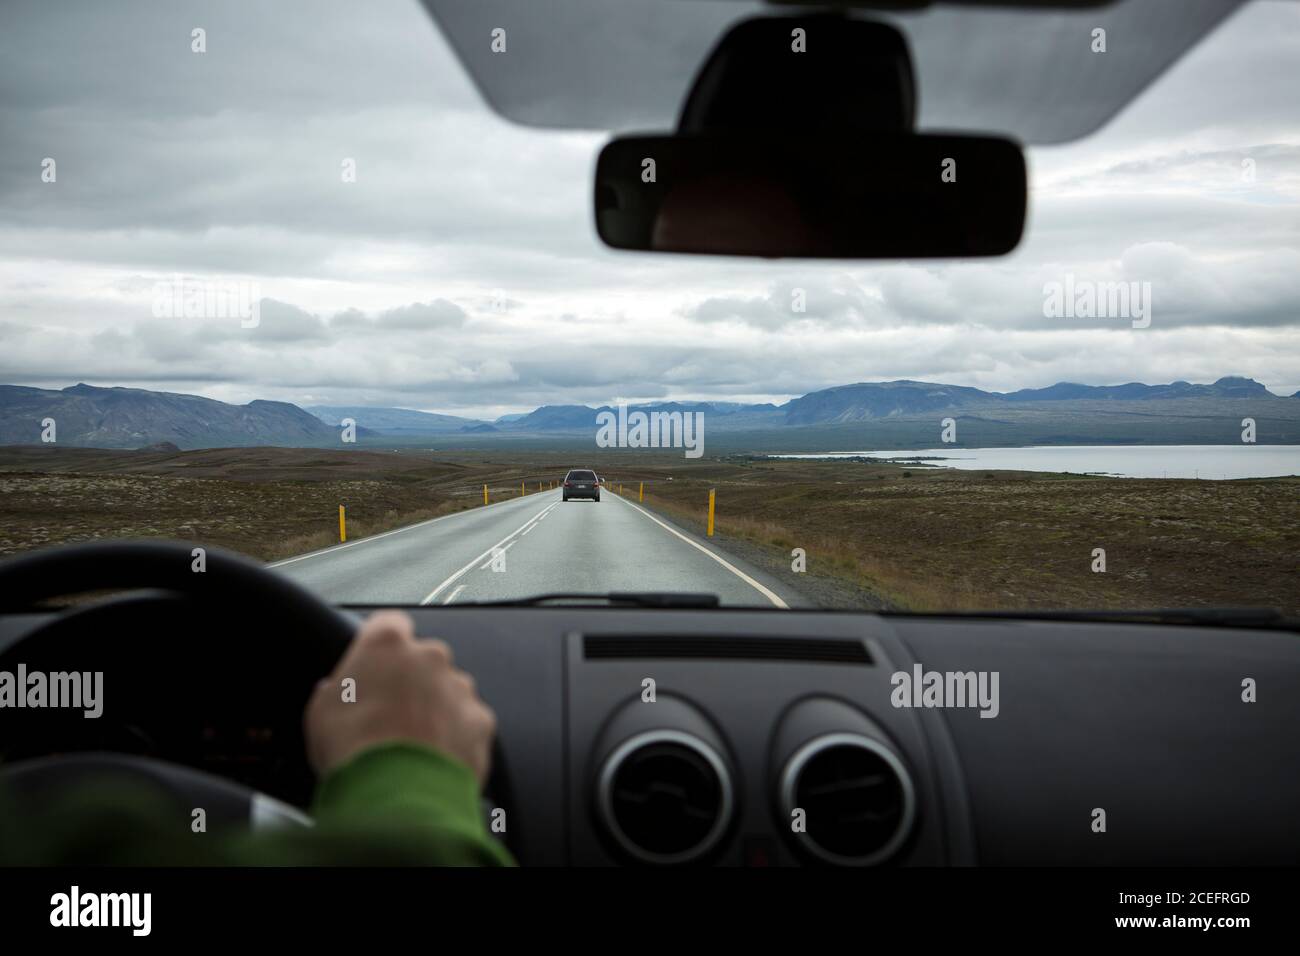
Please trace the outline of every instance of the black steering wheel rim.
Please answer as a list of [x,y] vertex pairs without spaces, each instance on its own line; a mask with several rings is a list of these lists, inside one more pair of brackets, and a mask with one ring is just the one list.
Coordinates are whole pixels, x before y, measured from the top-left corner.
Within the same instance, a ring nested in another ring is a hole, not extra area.
[[[267,653],[296,678],[275,688],[284,695],[283,710],[298,719],[311,687],[334,668],[356,631],[358,620],[254,561],[220,548],[201,548],[184,542],[132,540],[77,544],[0,561],[0,610],[10,613],[41,611],[40,602],[89,591],[124,590],[139,592],[95,603],[74,605],[0,649],[0,669],[24,661],[64,662],[69,647],[124,659],[124,666],[163,669],[167,653],[189,653],[183,629],[162,636],[152,633],[195,614],[227,620],[236,608],[241,619],[254,622],[276,642]],[[87,775],[103,768],[110,755],[91,756],[92,746],[59,756],[28,756],[10,764],[0,775],[22,774],[23,789],[39,798],[64,786],[84,768]],[[173,796],[183,790],[191,797],[204,787],[204,777],[181,763],[153,760],[154,772],[145,775],[168,784]],[[227,803],[233,790],[245,791],[250,805],[266,795],[207,773],[212,805]],[[7,726],[37,714],[7,711]],[[123,755],[117,762],[138,770],[141,759]],[[137,619],[146,623],[142,629],[131,627]]]
[[[202,547],[179,541],[129,540],[74,544],[18,556],[0,562],[0,614],[34,610],[41,601],[97,590],[157,589],[209,601],[237,600],[254,610],[293,623],[289,639],[303,642],[298,652],[304,655],[304,665],[326,674],[339,659],[357,629],[357,619],[329,605],[297,583],[244,556],[220,548]],[[202,552],[203,571],[194,570],[200,556],[195,552]]]

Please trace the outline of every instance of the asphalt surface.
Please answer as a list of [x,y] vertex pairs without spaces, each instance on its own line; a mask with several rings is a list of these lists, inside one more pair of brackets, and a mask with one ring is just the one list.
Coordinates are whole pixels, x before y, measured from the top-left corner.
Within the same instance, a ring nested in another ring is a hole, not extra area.
[[562,502],[560,490],[537,493],[461,512],[278,562],[271,566],[335,604],[395,605],[438,604],[509,600],[556,592],[665,591],[715,594],[724,605],[775,607],[808,605],[808,601],[769,575],[617,494],[606,492],[599,503],[586,500]]

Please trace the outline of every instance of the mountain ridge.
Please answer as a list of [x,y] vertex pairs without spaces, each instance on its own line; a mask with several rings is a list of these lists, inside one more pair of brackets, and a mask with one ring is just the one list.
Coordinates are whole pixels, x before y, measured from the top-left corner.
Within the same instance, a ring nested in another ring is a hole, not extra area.
[[[79,383],[60,390],[0,384],[0,444],[36,444],[42,442],[43,421],[54,418],[58,443],[88,447],[133,448],[170,443],[182,449],[271,445],[306,447],[338,445],[342,419],[355,420],[357,438],[370,440],[568,434],[595,430],[600,412],[618,412],[617,405],[544,404],[530,412],[502,416],[492,421],[386,406],[326,405],[301,407],[291,403],[258,399],[240,406],[189,394]],[[811,427],[830,428],[927,416],[944,411],[1034,414],[1035,409],[1050,409],[1053,415],[1074,411],[1081,420],[1105,407],[1133,403],[1164,407],[1165,403],[1198,400],[1195,405],[1243,399],[1279,403],[1287,409],[1300,395],[1279,396],[1251,378],[1227,375],[1207,385],[1179,381],[1155,385],[1136,382],[1098,386],[1067,382],[1003,393],[970,387],[903,379],[886,382],[862,382],[816,390],[781,404],[713,401],[667,401],[628,405],[628,412],[705,413],[711,432]]]
[[[48,420],[53,420],[53,443],[87,447],[134,448],[170,443],[181,449],[253,446],[273,444],[307,446],[337,443],[337,431],[292,403],[256,399],[242,406],[194,395],[119,387],[100,387],[79,383],[60,391],[0,384],[0,444],[42,444]],[[359,437],[368,434],[359,428]]]

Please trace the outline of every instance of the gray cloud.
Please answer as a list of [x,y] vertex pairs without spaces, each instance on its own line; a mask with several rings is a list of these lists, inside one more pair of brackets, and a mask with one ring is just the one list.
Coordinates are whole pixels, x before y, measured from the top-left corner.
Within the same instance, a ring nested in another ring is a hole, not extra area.
[[445,299],[439,299],[426,303],[414,303],[410,305],[389,310],[381,314],[376,321],[377,325],[385,329],[423,331],[421,330],[454,328],[463,325],[467,318],[467,314],[463,308]]
[[[390,404],[483,415],[549,403],[674,398],[777,400],[823,386],[879,378],[928,378],[1001,389],[1060,381],[1201,380],[1243,371],[1288,394],[1300,387],[1296,326],[1300,318],[1300,3],[1257,3],[1238,13],[1100,132],[1078,143],[1031,151],[1032,211],[1025,243],[1006,259],[967,262],[825,263],[623,254],[601,248],[591,227],[590,174],[601,136],[521,129],[490,113],[415,0],[317,0],[299,9],[253,0],[93,3],[8,0],[0,12],[0,381],[48,385],[87,381],[201,392],[221,399]],[[1043,317],[1043,286],[1068,274],[1087,281],[1151,281],[1154,299],[1153,327]],[[203,280],[256,280],[264,300],[258,329],[223,319],[155,319],[149,290],[175,273]],[[208,53],[189,52],[192,27],[208,29]],[[58,183],[41,183],[40,161],[57,158]],[[356,159],[357,182],[342,181],[345,158]],[[793,290],[805,292],[806,312],[792,311]],[[1243,178],[1241,159],[1254,160],[1254,179]]]

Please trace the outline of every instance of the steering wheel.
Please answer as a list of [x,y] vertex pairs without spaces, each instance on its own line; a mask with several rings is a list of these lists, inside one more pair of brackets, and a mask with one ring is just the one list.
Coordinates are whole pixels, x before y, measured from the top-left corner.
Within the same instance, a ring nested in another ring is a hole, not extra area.
[[[89,605],[75,606],[7,644],[0,640],[0,671],[82,674],[82,707],[0,708],[0,788],[24,801],[45,801],[64,790],[116,775],[160,789],[181,807],[204,807],[209,823],[258,826],[307,820],[290,805],[306,806],[315,782],[303,749],[301,714],[317,682],[334,668],[356,631],[359,620],[330,606],[294,582],[234,553],[177,542],[125,541],[82,544],[35,553],[0,562],[0,612],[34,612],[41,601],[105,589],[135,592]],[[196,764],[248,777],[250,764],[277,796],[192,768]],[[99,703],[90,702],[97,674]]]

